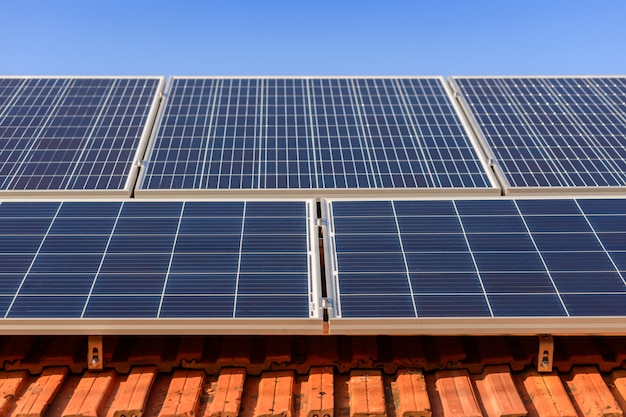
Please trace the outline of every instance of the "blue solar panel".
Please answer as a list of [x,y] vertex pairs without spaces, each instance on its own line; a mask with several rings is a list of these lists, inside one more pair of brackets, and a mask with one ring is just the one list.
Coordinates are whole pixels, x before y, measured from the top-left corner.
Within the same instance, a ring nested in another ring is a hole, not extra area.
[[4,202],[0,204],[0,310],[5,319],[39,318],[44,319],[145,318],[149,319],[188,318],[208,319],[229,318],[303,319],[318,318],[318,282],[313,229],[313,207],[310,201],[148,202]]
[[626,199],[518,199],[497,200],[395,200],[363,201],[329,200],[325,210],[328,227],[327,266],[328,285],[336,319],[371,318],[524,318],[541,317],[626,316]]
[[0,188],[5,194],[44,191],[124,191],[125,196],[130,194],[132,176],[136,175],[138,158],[143,149],[156,108],[157,95],[162,88],[163,79],[159,77],[129,78],[40,77],[0,78]]
[[514,190],[529,187],[571,187],[596,189],[600,187],[626,187],[626,77],[482,77],[470,78],[454,77],[452,84],[459,92],[467,112],[489,148],[494,162],[502,171],[505,183]]
[[495,189],[441,79],[433,78],[173,78],[146,157],[137,195],[151,191],[245,190],[380,189],[406,190],[421,189]]

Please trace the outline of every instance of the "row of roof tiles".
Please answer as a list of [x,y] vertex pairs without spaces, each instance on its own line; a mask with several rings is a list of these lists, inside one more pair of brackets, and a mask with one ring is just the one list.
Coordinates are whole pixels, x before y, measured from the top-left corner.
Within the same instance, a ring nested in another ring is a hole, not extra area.
[[0,413],[4,416],[31,417],[237,417],[395,417],[450,416],[622,416],[626,406],[626,369],[603,375],[594,367],[574,367],[569,374],[539,374],[535,371],[513,372],[506,366],[488,366],[479,374],[471,374],[464,370],[444,370],[426,373],[418,369],[402,369],[388,375],[379,370],[354,370],[346,374],[338,374],[333,367],[312,367],[306,375],[298,375],[292,370],[264,372],[257,376],[247,374],[246,368],[224,368],[216,375],[210,375],[202,370],[177,369],[170,373],[160,373],[155,366],[136,366],[127,374],[119,374],[112,370],[71,374],[67,367],[46,368],[40,375],[30,375],[25,371],[0,371]]
[[97,372],[87,371],[87,336],[13,336],[0,338],[0,416],[39,417],[236,417],[349,417],[488,416],[622,416],[626,408],[626,337],[555,337],[555,372],[537,373],[538,339],[529,337],[253,337],[104,337],[104,370]]

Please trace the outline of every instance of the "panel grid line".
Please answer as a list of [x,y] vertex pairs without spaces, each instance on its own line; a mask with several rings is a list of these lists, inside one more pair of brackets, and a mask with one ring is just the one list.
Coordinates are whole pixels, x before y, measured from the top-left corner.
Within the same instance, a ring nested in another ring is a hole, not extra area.
[[11,311],[16,300],[20,293],[25,281],[33,267],[41,250],[46,239],[61,209],[62,203],[58,205],[55,213],[48,226],[44,235],[41,240],[35,253],[29,265],[27,270],[24,275],[6,311],[4,318],[6,319],[8,315]]
[[[202,139],[206,141],[208,149],[210,143],[210,152],[206,151],[210,156],[210,160],[213,161],[213,156],[216,151],[216,140],[211,140],[211,130],[217,130],[217,123],[214,118],[212,112],[212,117],[209,123],[208,130],[208,136]],[[215,110],[218,114],[217,118],[219,122],[219,107],[221,103],[219,99],[218,93],[221,93],[224,89],[224,85],[223,81],[216,80],[215,83],[215,99]],[[219,175],[221,171],[219,169],[216,174],[216,182],[219,183],[220,179]],[[211,180],[210,174],[205,176],[207,184],[209,184]],[[226,138],[222,137],[222,141],[224,142]],[[208,171],[204,170],[202,175]],[[218,163],[222,163],[219,159]],[[218,154],[220,149],[217,149]]]
[[163,285],[161,293],[157,312],[156,317],[161,317],[161,314],[163,303],[165,296],[171,271],[172,264],[176,250],[176,246],[177,246],[180,228],[185,210],[185,206],[186,202],[183,201],[181,205],[179,216],[174,238],[172,245],[172,249],[170,255]]
[[[430,110],[431,114],[444,114],[441,103],[437,99],[433,102],[431,101],[427,104],[427,108]],[[436,158],[442,161],[440,162],[443,164],[445,159],[441,153],[441,148],[444,147],[449,147],[448,143],[445,143],[442,147],[437,147],[436,152],[440,158]],[[453,183],[450,173],[449,169],[444,169],[444,173],[443,177],[448,179],[447,180],[448,185]],[[437,137],[434,132],[439,126],[429,126],[430,130],[433,132],[433,137]],[[434,90],[433,93],[434,96]]]
[[[391,160],[400,161],[398,153],[398,146],[395,146],[388,150],[385,146],[382,146],[383,155],[385,156],[383,163],[387,171],[392,175],[394,171]],[[386,104],[389,105],[392,110],[389,115],[395,119],[396,112],[393,111],[394,105],[391,101],[391,97],[400,94],[394,85],[390,86],[394,89],[393,94],[389,94],[387,83],[382,83],[382,88],[387,93],[385,96],[390,98],[390,102]],[[389,121],[386,118],[383,127],[376,116],[375,120],[377,129],[380,131],[384,129],[389,125]],[[380,93],[381,88],[375,85],[376,92],[376,96],[382,108],[384,100]],[[401,186],[406,188],[407,184],[405,178],[403,176]],[[381,180],[381,185],[385,187],[385,182]],[[388,152],[392,154],[393,158],[389,158]],[[374,113],[378,116],[379,112],[375,110]],[[412,168],[408,171],[412,173]],[[375,105],[371,107],[375,109]],[[380,162],[376,163],[380,165]]]
[[363,148],[367,157],[366,163],[369,165],[370,173],[367,177],[368,179],[368,188],[378,188],[380,183],[380,172],[374,168],[371,146],[371,136],[369,130],[369,124],[363,113],[364,112],[365,104],[363,100],[362,95],[356,84],[356,80],[350,80],[350,86],[351,94],[353,97],[353,106],[359,119],[359,125],[361,133],[360,141],[363,145]]
[[[418,128],[414,119],[403,115],[404,120],[410,124],[413,133],[410,137],[412,145],[418,144],[416,151],[421,155],[422,159],[418,161],[418,164],[421,172],[426,173],[426,176],[431,184],[435,184],[434,176],[429,163],[430,159],[430,155],[428,155],[424,145],[421,140],[422,136],[421,128]],[[402,92],[402,94],[398,94],[407,115],[410,114],[410,109],[407,102],[406,97],[408,93],[405,85],[401,84],[399,80],[395,80],[396,88]],[[410,165],[411,171],[415,181],[415,185],[420,183],[415,173],[412,165]],[[407,154],[407,159],[410,159]]]
[[394,218],[395,226],[396,224],[397,235],[399,242],[404,264],[405,271],[410,295],[413,309],[416,318],[419,316],[415,299],[415,295],[411,281],[409,267],[406,256],[406,252],[404,248],[401,230],[399,224],[394,202],[392,200],[391,204]]
[[[316,115],[316,109],[312,104],[312,88],[310,79],[305,79],[304,87],[306,92],[308,113],[309,126],[308,129],[310,133],[310,148],[307,149],[307,155],[309,155],[311,159],[309,166],[312,170],[314,174],[314,180],[313,184],[314,188],[319,188],[322,186],[319,181],[318,162],[316,153],[314,150],[319,148],[318,138],[317,136],[319,127],[314,122],[314,115]],[[298,155],[300,158],[300,154],[298,151]],[[305,119],[306,121],[306,114]]]
[[484,284],[483,280],[481,276],[481,272],[479,268],[473,251],[467,236],[465,226],[461,217],[459,213],[458,208],[456,202],[452,199],[452,204],[463,235],[464,240],[469,253],[471,257],[474,268],[476,274],[482,291],[482,295],[484,298],[488,308],[490,316],[494,318],[494,313],[486,290]]
[[[183,155],[181,158],[181,154],[185,155],[184,154],[185,150],[181,149],[178,153],[179,158],[178,159],[178,164],[185,166],[184,167],[183,172],[187,173],[188,171],[188,162],[189,158],[185,158]],[[191,106],[189,106],[186,113],[185,118],[184,117],[185,122],[188,122],[191,116]],[[193,87],[194,91],[197,87],[198,86],[194,85]],[[187,154],[189,154],[189,150],[187,150]]]
[[[423,124],[417,123],[418,129],[418,134],[421,137],[435,137],[434,126],[430,123],[423,122]],[[439,159],[433,153],[436,149],[432,150],[427,146],[425,146],[425,165],[429,167],[429,172],[432,172],[434,161]],[[419,108],[421,116],[427,119],[426,115],[432,113],[430,104],[418,102],[414,104]],[[418,92],[426,96],[427,94],[423,86],[420,85],[418,90],[414,85],[411,89],[413,93],[417,96]],[[433,177],[433,183],[437,186],[443,186],[440,177],[434,173],[430,175]],[[426,126],[427,131],[427,135],[424,135],[424,129],[420,126]],[[424,110],[428,107],[428,111]]]
[[[355,80],[353,80],[355,96],[357,97],[357,102],[360,106],[359,108],[364,118],[363,126],[364,134],[364,142],[367,143],[366,148],[368,153],[370,169],[372,170],[374,188],[382,188],[384,185],[383,174],[381,168],[381,161],[375,151],[376,150],[375,135],[372,130],[378,123],[372,97],[373,97],[371,90],[377,90],[376,85],[368,86],[366,81],[364,86],[360,86]],[[367,111],[371,109],[374,115],[373,119],[373,123],[369,121]],[[386,149],[382,147],[383,154],[386,153]]]
[[603,252],[608,258],[615,269],[625,287],[626,287],[626,280],[622,272],[615,262],[613,258],[598,235],[597,232],[589,220],[588,216],[580,206],[578,200],[573,200],[591,230],[595,238],[598,242],[601,247]]
[[[204,128],[206,131],[205,135],[201,138],[204,143],[201,161],[196,167],[194,174],[194,188],[202,188],[208,185],[208,176],[203,178],[202,173],[207,171],[207,167],[210,144],[211,141],[209,139],[214,122],[216,107],[217,94],[216,93],[218,81],[216,80],[210,82],[210,87],[208,87],[208,93],[205,93],[207,87],[206,86],[207,82],[203,82],[202,87],[202,95],[207,96],[211,99],[212,105],[207,107],[205,115],[207,122]],[[205,184],[201,184],[204,180]]]
[[[83,160],[83,156],[88,148],[89,146],[89,142],[93,140],[93,136],[97,127],[99,119],[100,119],[105,111],[107,105],[114,90],[115,90],[117,81],[113,79],[113,81],[108,89],[109,90],[107,94],[103,99],[100,110],[97,116],[95,116],[92,122],[92,126],[88,133],[84,136],[84,142],[79,151],[79,155],[75,159],[74,168],[69,172],[64,175],[63,178],[69,178],[70,180],[74,177],[77,170],[80,164]],[[64,188],[69,190],[70,186],[69,181]]]
[[243,248],[243,243],[245,231],[247,202],[244,202],[243,207],[241,222],[241,229],[238,254],[236,275],[235,284],[234,296],[233,303],[233,318],[236,317],[237,308],[238,308],[237,304],[239,293],[239,283],[241,272],[241,267]]
[[530,239],[535,250],[539,257],[547,275],[566,314],[570,316],[567,306],[562,298],[561,293],[552,276],[550,269],[546,263],[544,257],[538,247],[534,237],[527,223],[525,218],[520,209],[517,201],[513,201],[516,209],[522,221]]
[[[267,172],[262,169],[263,157],[263,149],[266,144],[264,140],[265,131],[264,128],[264,124],[260,121],[263,121],[265,116],[264,114],[265,106],[259,105],[258,108],[258,118],[259,122],[258,131],[258,158],[255,165],[258,166],[257,171],[259,174],[257,178],[257,188],[261,188],[262,180],[262,173]],[[265,83],[262,78],[259,82],[258,89],[259,92],[258,97],[258,104],[265,103],[266,98],[264,96],[265,87]]]
[[107,255],[109,246],[113,237],[124,206],[124,202],[122,202],[119,207],[116,217],[109,234],[106,245],[102,253],[98,268],[96,272],[85,301],[80,315],[83,319],[92,296],[95,286],[100,274],[105,259]]
[[[350,184],[346,172],[346,164],[342,157],[340,160],[336,161],[333,154],[333,150],[338,150],[343,155],[344,148],[341,142],[338,138],[336,145],[332,144],[332,139],[329,138],[327,154],[329,153],[332,172],[333,183],[331,187],[338,187],[337,178],[341,178],[341,181],[345,184]],[[336,120],[338,120],[338,116],[336,99],[334,95],[329,96],[330,103],[327,103],[325,94],[322,97],[322,104],[324,109],[324,121],[328,131],[332,128],[332,125],[328,119],[328,112],[327,110],[330,104],[332,110],[331,116]],[[336,172],[336,163],[341,163],[342,168],[342,172]],[[354,154],[352,145],[350,142],[349,147],[352,156]],[[353,160],[354,171],[357,172],[356,164]],[[329,82],[329,88],[332,88],[331,82]],[[323,161],[323,157],[319,158]]]

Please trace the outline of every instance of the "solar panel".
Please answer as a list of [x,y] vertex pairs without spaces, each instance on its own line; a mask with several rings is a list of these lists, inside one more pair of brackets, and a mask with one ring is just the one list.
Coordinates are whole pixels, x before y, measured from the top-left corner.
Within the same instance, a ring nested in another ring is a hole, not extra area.
[[243,195],[255,189],[274,196],[287,195],[315,196],[363,191],[385,193],[443,191],[455,190],[497,194],[499,190],[474,145],[455,104],[441,78],[175,78],[171,80],[143,166],[137,189],[137,196],[217,194]]
[[545,186],[552,192],[557,190],[604,191],[624,191],[626,186],[626,84],[626,77],[453,77],[451,84],[459,93],[464,108],[493,161],[502,182],[509,192],[532,191]]
[[157,201],[131,201],[5,202],[0,203],[0,323],[0,331],[55,331],[63,333],[84,329],[118,333],[157,331],[161,333],[270,333],[275,332],[322,333],[322,324],[318,307],[320,279],[318,272],[317,238],[314,226],[314,207],[312,201]]
[[334,314],[330,319],[330,333],[370,333],[380,331],[395,333],[508,333],[621,332],[625,330],[626,302],[626,199],[487,199],[483,200],[328,200],[325,205],[324,217],[327,223],[325,248],[329,294]]
[[129,196],[137,174],[139,158],[143,154],[153,120],[156,114],[159,97],[164,81],[163,77],[0,77],[0,195],[48,195],[52,192],[57,199],[60,193],[71,195],[78,193]]

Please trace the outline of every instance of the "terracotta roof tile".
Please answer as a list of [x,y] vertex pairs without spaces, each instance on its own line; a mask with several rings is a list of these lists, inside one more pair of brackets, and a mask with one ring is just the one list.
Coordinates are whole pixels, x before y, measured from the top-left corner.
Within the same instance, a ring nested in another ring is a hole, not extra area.
[[377,370],[355,370],[350,373],[350,378],[348,382],[348,386],[350,413],[350,417],[382,417],[386,416],[386,405],[383,384],[382,372]]
[[439,371],[431,378],[429,378],[430,392],[429,392],[432,402],[435,415],[443,415],[453,417],[478,417],[482,416],[476,397],[469,374],[464,370],[452,370],[450,371]]
[[116,379],[117,375],[112,369],[100,372],[85,372],[82,376],[78,385],[73,392],[67,406],[63,412],[63,417],[99,417]]
[[549,374],[540,374],[533,370],[515,376],[516,386],[529,413],[529,416],[551,416],[572,417],[577,415],[576,411],[562,382],[558,375],[553,373]]
[[505,365],[489,366],[485,368],[482,374],[474,379],[475,385],[477,389],[482,406],[487,416],[527,416],[527,411],[515,386],[509,367]]
[[153,366],[142,366],[133,368],[131,372],[124,378],[120,382],[113,396],[113,402],[106,417],[142,417],[146,403],[157,374],[157,368]]
[[310,370],[306,383],[306,387],[303,391],[304,408],[306,411],[305,417],[333,417],[334,411],[334,367],[317,367]]
[[18,398],[15,408],[11,414],[17,417],[42,417],[46,409],[55,398],[57,393],[61,387],[68,373],[68,369],[64,367],[59,367],[55,368],[49,368],[43,371],[35,381],[29,385],[24,393]]
[[295,376],[293,371],[282,371],[278,372],[267,372],[263,374],[259,383],[259,390],[257,402],[254,414],[257,417],[291,417],[293,413],[293,394],[295,382]]
[[87,337],[14,337],[0,337],[0,362],[5,367],[0,373],[0,416],[87,417],[347,417],[355,416],[400,417],[444,416],[622,416],[626,403],[625,339],[606,337],[555,338],[556,362],[552,373],[537,373],[538,341],[536,337],[358,337],[155,337],[104,337],[104,371],[90,371],[87,366]]
[[214,383],[211,391],[213,395],[209,398],[211,403],[208,412],[208,417],[236,417],[239,413],[246,375],[246,368],[226,368],[221,371],[216,383]]
[[179,370],[174,372],[168,388],[165,400],[159,414],[159,417],[179,417],[194,416],[197,411],[205,377],[205,373],[199,370]]
[[28,382],[28,373],[24,371],[19,371],[15,372],[0,372],[0,415],[6,415],[9,411],[19,393],[23,392],[24,389]]
[[422,372],[416,370],[406,369],[400,369],[397,374],[391,385],[392,386],[393,402],[396,415],[403,417],[426,417],[432,415],[430,400],[428,395],[425,377]]
[[574,401],[574,404],[580,414],[587,416],[595,416],[618,417],[623,416],[622,411],[616,401],[599,371],[595,368],[591,367],[575,367],[570,374],[565,377],[565,382]]

